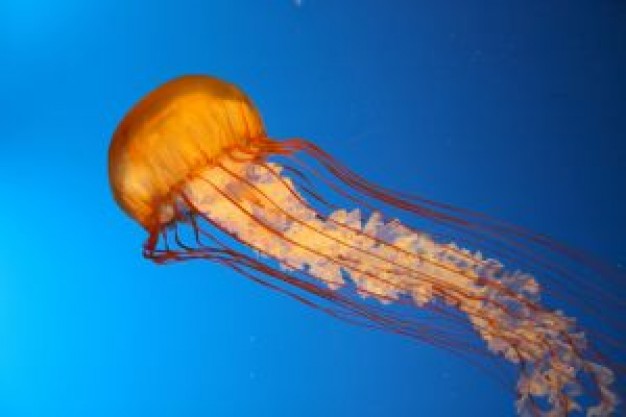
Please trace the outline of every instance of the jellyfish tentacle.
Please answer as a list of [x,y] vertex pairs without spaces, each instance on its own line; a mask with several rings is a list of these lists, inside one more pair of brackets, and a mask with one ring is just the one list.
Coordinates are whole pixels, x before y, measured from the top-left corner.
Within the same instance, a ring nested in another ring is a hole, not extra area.
[[[371,296],[383,302],[396,301],[401,293],[410,293],[418,304],[427,304],[437,297],[466,314],[474,327],[492,350],[515,363],[525,360],[527,364],[518,384],[521,395],[518,402],[520,410],[532,403],[529,398],[545,398],[550,408],[546,413],[568,413],[576,408],[577,373],[587,372],[599,382],[600,404],[587,410],[592,414],[615,406],[615,398],[610,396],[610,372],[583,357],[586,341],[584,335],[575,332],[575,323],[561,313],[530,308],[493,284],[498,282],[508,288],[520,287],[523,295],[534,297],[537,290],[525,276],[500,274],[500,267],[484,271],[479,268],[474,276],[463,274],[457,259],[446,251],[446,247],[427,240],[419,246],[407,246],[451,267],[452,272],[445,272],[441,268],[430,274],[439,277],[440,291],[414,292],[420,286],[407,279],[406,269],[434,267],[413,262],[406,268],[393,268],[394,262],[409,262],[411,257],[402,257],[402,251],[389,252],[390,248],[337,227],[337,221],[358,230],[368,226],[369,221],[362,225],[360,216],[343,211],[333,212],[322,220],[289,194],[293,192],[254,165],[251,170],[222,161],[200,177],[214,189],[209,202],[196,199],[212,194],[199,180],[187,185],[188,198],[212,220],[238,236],[249,246],[265,247],[264,251],[286,267],[298,270],[306,269],[310,274],[326,283],[334,291],[345,285],[339,271],[345,270],[357,285],[357,291],[364,296]],[[385,223],[370,219],[380,236],[391,233],[390,241],[408,237],[398,232],[400,226],[397,222]],[[249,182],[276,200],[279,210],[251,195],[244,182]],[[367,260],[360,255],[358,248],[367,248]],[[456,295],[451,290],[455,285],[464,289]],[[378,251],[379,260],[372,259],[372,251]],[[333,256],[335,262],[329,262],[323,258]],[[259,206],[264,210],[252,214]],[[302,222],[308,223],[310,227],[302,227]],[[338,240],[325,235],[340,236]],[[349,245],[341,239],[354,241]],[[307,242],[305,248],[297,242]],[[507,309],[497,309],[500,303]],[[299,222],[289,218],[295,215]],[[476,265],[485,267],[482,261]],[[382,274],[383,278],[371,275]]]

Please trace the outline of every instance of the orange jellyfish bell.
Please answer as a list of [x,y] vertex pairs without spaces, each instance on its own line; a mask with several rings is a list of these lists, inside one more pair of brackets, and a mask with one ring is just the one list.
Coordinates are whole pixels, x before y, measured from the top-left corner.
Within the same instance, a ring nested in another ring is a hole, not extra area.
[[172,220],[172,190],[191,175],[207,166],[229,148],[248,145],[252,139],[266,136],[260,115],[249,98],[234,85],[210,76],[190,75],[171,80],[150,93],[132,108],[120,123],[113,136],[109,151],[109,179],[115,199],[124,210],[148,230]]
[[[252,280],[346,321],[396,333],[462,354],[486,352],[516,367],[516,409],[523,416],[570,416],[584,410],[588,417],[610,417],[618,410],[624,343],[611,335],[626,334],[625,304],[617,290],[623,290],[623,275],[592,258],[547,238],[478,214],[412,195],[390,191],[358,176],[313,143],[300,139],[274,140],[266,136],[260,116],[250,100],[237,87],[209,76],[187,76],[170,81],[147,95],[124,118],[114,134],[109,153],[109,177],[114,197],[121,207],[150,233],[143,250],[144,256],[158,263],[204,258],[233,269]],[[583,312],[604,325],[602,330],[586,327],[568,315],[573,312]]]

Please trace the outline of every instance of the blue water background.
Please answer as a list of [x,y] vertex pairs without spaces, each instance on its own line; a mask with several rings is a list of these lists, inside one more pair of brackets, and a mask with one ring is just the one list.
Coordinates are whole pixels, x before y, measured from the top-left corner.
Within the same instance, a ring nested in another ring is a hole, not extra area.
[[386,185],[483,212],[538,231],[597,254],[613,265],[626,262],[626,5],[620,1],[387,1],[157,1],[1,0],[0,15],[0,417],[159,416],[513,416],[512,395],[480,371],[448,353],[392,335],[352,327],[256,285],[219,266],[203,262],[158,267],[140,257],[145,233],[119,210],[110,195],[106,169],[107,147],[116,123],[140,96],[171,77],[189,73],[213,74],[240,85],[256,101],[272,137],[306,136],[370,179]]

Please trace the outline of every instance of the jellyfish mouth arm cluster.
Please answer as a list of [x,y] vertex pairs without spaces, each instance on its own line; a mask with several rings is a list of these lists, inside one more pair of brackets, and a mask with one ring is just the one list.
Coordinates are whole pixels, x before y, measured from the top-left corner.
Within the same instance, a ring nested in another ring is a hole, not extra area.
[[[395,220],[388,221],[377,211],[364,218],[358,208],[353,210],[337,209],[328,213],[321,213],[310,205],[278,164],[241,158],[225,157],[195,175],[178,190],[170,205],[162,205],[160,218],[164,223],[173,222],[177,213],[201,217],[255,251],[258,255],[277,265],[283,272],[302,271],[334,292],[351,284],[360,297],[376,300],[383,304],[404,302],[408,298],[413,305],[425,308],[443,304],[442,315],[454,310],[461,313],[450,317],[468,321],[490,351],[517,365],[520,370],[517,385],[517,408],[520,415],[563,416],[582,409],[576,399],[585,391],[580,378],[591,380],[598,403],[586,408],[587,416],[609,416],[616,407],[617,399],[611,388],[613,377],[612,371],[588,358],[586,336],[578,329],[574,320],[559,312],[542,307],[539,286],[532,275],[508,271],[498,262],[460,248],[452,243],[442,243]],[[438,335],[435,331],[428,336],[436,341]]]

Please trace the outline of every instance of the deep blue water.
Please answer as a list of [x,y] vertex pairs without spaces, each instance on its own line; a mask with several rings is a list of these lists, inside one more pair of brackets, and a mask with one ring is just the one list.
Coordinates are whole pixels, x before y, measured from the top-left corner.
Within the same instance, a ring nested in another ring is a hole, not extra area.
[[272,137],[306,136],[370,179],[386,185],[475,210],[536,230],[598,255],[612,265],[626,264],[626,3],[617,0],[581,1],[530,0],[517,2],[450,0],[432,2],[398,1],[156,1],[2,0],[0,7],[0,231],[0,416],[362,416],[513,416],[511,395],[480,371],[448,353],[395,336],[352,327],[260,287],[217,265],[201,262],[158,267],[140,257],[145,232],[119,210],[110,195],[106,169],[107,147],[116,123],[140,96],[171,77],[189,73],[213,74],[240,85],[256,101]]

